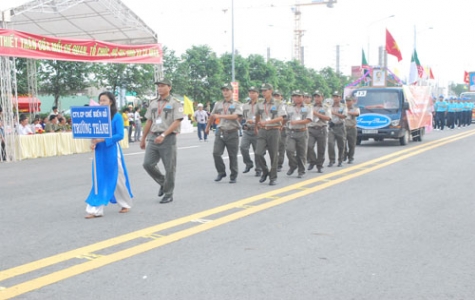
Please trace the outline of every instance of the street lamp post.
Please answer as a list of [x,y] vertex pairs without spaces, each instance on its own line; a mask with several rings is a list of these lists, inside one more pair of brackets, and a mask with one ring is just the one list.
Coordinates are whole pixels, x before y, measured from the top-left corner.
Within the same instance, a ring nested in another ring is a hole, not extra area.
[[232,4],[231,2],[232,8],[231,7],[232,16],[232,82],[235,82],[235,57],[234,38],[234,0],[231,0]]
[[370,37],[369,28],[373,25],[377,23],[385,20],[391,18],[395,17],[395,15],[391,15],[384,18],[376,20],[370,23],[367,27],[367,54],[368,64],[370,64]]

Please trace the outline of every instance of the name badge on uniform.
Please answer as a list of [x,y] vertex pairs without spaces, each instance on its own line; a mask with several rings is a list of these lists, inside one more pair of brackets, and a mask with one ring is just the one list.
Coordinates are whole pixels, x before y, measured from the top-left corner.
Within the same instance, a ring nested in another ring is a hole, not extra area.
[[162,123],[162,118],[160,117],[158,117],[155,122],[157,125]]
[[300,118],[302,117],[298,116],[294,119],[298,121],[302,119]]
[[266,117],[265,121],[270,121],[271,120],[270,117]]

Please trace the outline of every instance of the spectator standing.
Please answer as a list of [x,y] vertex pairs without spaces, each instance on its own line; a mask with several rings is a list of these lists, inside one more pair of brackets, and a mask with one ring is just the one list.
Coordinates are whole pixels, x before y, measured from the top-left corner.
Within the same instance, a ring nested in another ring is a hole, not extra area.
[[[199,103],[197,106],[198,110],[194,112],[194,119],[196,120],[197,124],[197,131],[198,137],[200,142],[203,141],[203,137],[204,137],[204,141],[207,142],[207,139],[208,135],[206,132],[206,127],[208,120],[208,114],[203,108],[203,104]],[[205,135],[202,137],[202,134]]]
[[[131,110],[127,107],[122,110],[122,117],[124,125],[124,129],[125,127],[127,130],[127,136],[130,137],[130,134],[129,134],[131,130],[129,121],[129,117],[128,115],[130,111]],[[128,138],[128,142],[130,142],[130,138]]]
[[142,130],[142,118],[140,114],[140,108],[138,107],[135,108],[134,117],[134,124],[135,128],[134,137],[134,141],[140,141]]

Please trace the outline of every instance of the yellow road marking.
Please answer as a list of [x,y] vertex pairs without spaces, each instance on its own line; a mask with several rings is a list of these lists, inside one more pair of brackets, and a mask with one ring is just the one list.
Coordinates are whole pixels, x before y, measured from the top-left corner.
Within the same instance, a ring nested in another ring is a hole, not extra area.
[[[32,271],[94,251],[84,251],[87,249],[96,251],[140,237],[151,235],[158,231],[179,225],[193,220],[202,219],[197,216],[208,216],[240,206],[243,207],[249,203],[302,187],[332,177],[356,171],[343,177],[338,178],[290,195],[279,197],[274,200],[259,205],[246,207],[247,209],[236,212],[209,222],[202,223],[196,226],[108,255],[101,256],[96,259],[67,268],[5,289],[0,291],[0,299],[6,299],[17,296],[42,287],[109,264],[156,248],[227,223],[315,192],[368,173],[432,149],[467,137],[475,134],[474,130],[467,132],[393,153],[359,165],[311,179],[273,191],[251,197],[199,213],[137,231],[111,239],[50,257],[0,272],[0,281],[9,278]],[[361,165],[370,165],[374,166],[361,170]],[[374,163],[384,161],[379,164]]]

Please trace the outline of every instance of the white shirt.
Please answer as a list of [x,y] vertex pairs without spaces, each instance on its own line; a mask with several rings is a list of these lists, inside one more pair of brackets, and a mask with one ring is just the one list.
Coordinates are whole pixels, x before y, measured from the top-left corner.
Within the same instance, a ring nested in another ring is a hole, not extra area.
[[18,132],[20,135],[24,135],[33,134],[33,133],[29,124],[28,124],[25,126],[24,127],[21,123],[20,125],[19,123]]
[[137,110],[134,114],[134,116],[135,122],[139,122],[141,121],[141,117],[139,112]]

